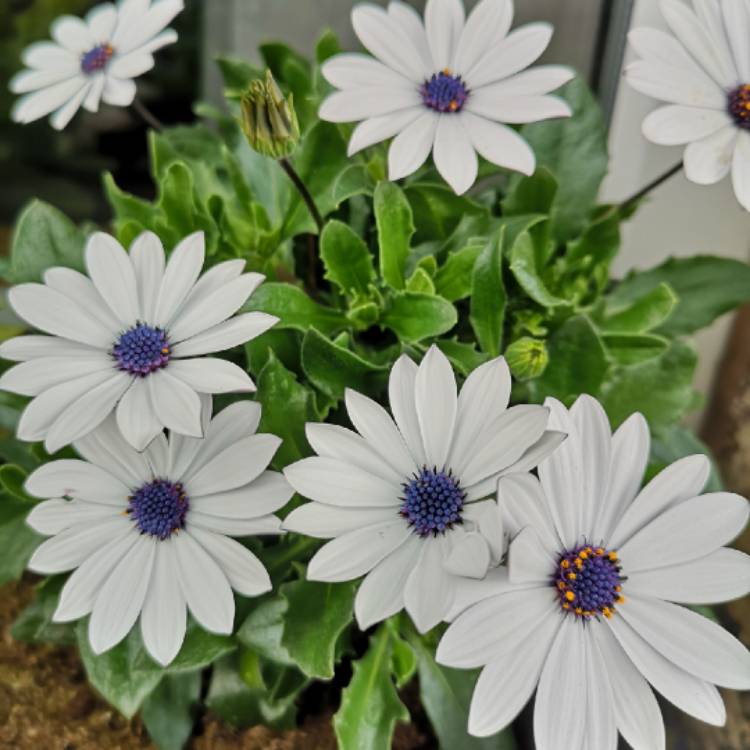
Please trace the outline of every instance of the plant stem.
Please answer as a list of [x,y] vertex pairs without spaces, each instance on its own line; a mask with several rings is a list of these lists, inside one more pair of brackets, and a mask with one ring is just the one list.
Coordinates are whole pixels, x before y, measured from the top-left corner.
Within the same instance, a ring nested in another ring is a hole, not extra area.
[[163,131],[165,126],[146,106],[139,98],[134,98],[132,105],[133,108],[145,123],[155,130],[159,132]]
[[643,198],[683,169],[684,164],[682,161],[675,165],[666,172],[658,177],[639,191],[621,203],[619,207],[621,213],[641,201]]
[[282,158],[279,163],[286,173],[292,182],[302,198],[315,222],[319,233],[323,231],[324,221],[311,195],[306,186],[288,159]]

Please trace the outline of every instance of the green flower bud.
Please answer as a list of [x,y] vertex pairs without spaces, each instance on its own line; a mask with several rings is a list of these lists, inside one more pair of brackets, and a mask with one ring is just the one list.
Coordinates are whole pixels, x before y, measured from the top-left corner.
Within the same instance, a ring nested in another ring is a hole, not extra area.
[[293,104],[292,94],[285,98],[274,79],[269,69],[264,80],[254,80],[243,94],[240,101],[241,107],[241,125],[250,146],[258,153],[278,160],[290,156],[298,143],[300,134],[298,121]]
[[509,346],[504,355],[513,375],[519,380],[527,380],[538,377],[545,371],[549,361],[549,355],[544,341],[527,337],[522,337]]

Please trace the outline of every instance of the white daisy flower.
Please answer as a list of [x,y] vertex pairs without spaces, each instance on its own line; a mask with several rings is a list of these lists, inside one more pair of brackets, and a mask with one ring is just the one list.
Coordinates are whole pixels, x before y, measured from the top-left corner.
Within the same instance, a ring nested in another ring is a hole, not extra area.
[[493,495],[499,475],[530,470],[564,439],[560,433],[545,432],[549,411],[542,406],[524,405],[508,408],[511,380],[506,361],[500,357],[477,368],[467,379],[458,396],[452,367],[437,347],[432,346],[419,367],[405,355],[396,362],[390,374],[389,397],[393,419],[378,403],[350,389],[346,394],[347,412],[357,432],[332,424],[307,424],[307,437],[317,456],[301,460],[284,469],[287,479],[298,492],[314,501],[295,509],[284,521],[284,529],[319,538],[333,538],[309,561],[308,579],[334,582],[354,579],[367,574],[355,598],[355,615],[362,630],[405,608],[422,633],[437,625],[451,606],[461,576],[480,578],[503,556],[503,532]]
[[139,616],[144,645],[154,659],[165,666],[179,653],[186,630],[186,606],[199,624],[209,632],[231,634],[234,616],[233,589],[244,596],[256,596],[271,589],[271,581],[261,562],[240,543],[227,537],[280,533],[280,521],[273,513],[288,502],[293,492],[281,473],[265,470],[282,440],[273,435],[256,433],[261,411],[258,403],[236,402],[211,419],[211,398],[204,395],[202,407],[205,438],[196,440],[173,433],[159,436],[145,452],[138,453],[123,440],[113,417],[73,446],[84,460],[60,460],[43,465],[29,476],[25,490],[34,497],[51,498],[35,506],[28,518],[29,525],[43,535],[54,535],[39,546],[28,563],[31,570],[47,575],[75,570],[64,585],[53,621],[68,622],[91,614],[88,627],[90,644],[97,655],[111,648],[127,635]]
[[117,106],[130,106],[137,90],[133,79],[154,67],[153,52],[177,40],[176,31],[165,28],[183,8],[183,0],[123,0],[118,4],[106,3],[93,7],[84,20],[68,15],[57,18],[50,27],[52,41],[34,43],[23,52],[22,61],[28,67],[11,79],[9,86],[13,93],[22,94],[11,111],[12,120],[21,123],[30,123],[51,113],[50,124],[59,130],[66,126],[82,105],[89,112],[98,112],[100,101]]
[[469,732],[480,737],[496,733],[512,721],[536,689],[534,732],[538,750],[556,750],[561,747],[616,750],[618,730],[633,749],[664,749],[666,732],[658,705],[649,684],[680,709],[716,726],[725,723],[725,708],[715,685],[738,689],[750,689],[750,655],[743,645],[714,622],[673,602],[691,605],[724,601],[745,595],[750,589],[750,557],[725,547],[748,523],[748,503],[742,496],[721,492],[699,496],[711,471],[708,459],[699,455],[678,460],[639,491],[649,455],[649,430],[641,414],[632,415],[612,436],[604,410],[594,399],[583,395],[569,411],[552,399],[550,424],[569,433],[564,444],[538,467],[539,479],[531,475],[504,477],[499,482],[498,501],[511,536],[508,574],[501,569],[473,589],[474,604],[457,617],[440,642],[436,658],[445,665],[462,668],[484,667],[474,690],[469,717]]
[[23,441],[43,441],[50,454],[95,429],[115,407],[117,422],[127,442],[140,451],[165,427],[182,434],[201,437],[200,393],[250,392],[256,388],[245,371],[227,360],[200,356],[241,345],[273,326],[278,319],[257,311],[234,316],[265,277],[256,273],[243,274],[244,260],[220,262],[199,278],[204,260],[204,236],[199,231],[178,243],[166,264],[163,247],[155,235],[146,231],[132,243],[129,255],[112,236],[95,232],[86,245],[85,260],[89,277],[69,268],[48,268],[43,283],[28,283],[13,287],[7,296],[12,308],[26,322],[51,336],[26,335],[10,339],[0,344],[0,357],[23,363],[6,371],[0,379],[0,389],[34,397],[20,417],[16,435]]
[[630,42],[642,59],[626,67],[626,79],[639,92],[670,103],[655,110],[643,122],[643,133],[648,140],[661,145],[687,145],[684,154],[685,175],[693,182],[704,185],[717,183],[731,172],[735,194],[744,208],[750,211],[750,3],[744,0],[693,0],[694,10],[679,0],[661,0],[660,9],[674,36],[656,29],[641,28],[630,31]]
[[389,179],[396,180],[414,173],[426,160],[432,150],[436,168],[458,195],[474,184],[478,170],[477,152],[490,162],[529,175],[535,171],[535,155],[524,139],[513,129],[502,123],[519,124],[572,115],[566,101],[547,95],[571,79],[574,73],[566,67],[544,66],[525,71],[545,51],[554,30],[548,23],[532,23],[509,33],[513,15],[513,0],[481,0],[466,20],[462,0],[427,0],[424,22],[413,8],[399,0],[393,0],[386,10],[367,2],[352,10],[352,25],[362,44],[376,59],[363,54],[341,54],[325,62],[322,75],[339,90],[328,97],[320,107],[320,118],[335,122],[361,121],[350,138],[349,154],[395,136],[389,151]]

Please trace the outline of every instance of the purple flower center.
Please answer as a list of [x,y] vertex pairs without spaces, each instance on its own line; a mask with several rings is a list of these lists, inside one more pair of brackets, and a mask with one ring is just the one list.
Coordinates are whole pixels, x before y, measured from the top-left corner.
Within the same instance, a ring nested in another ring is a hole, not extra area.
[[615,604],[620,604],[624,602],[621,592],[623,579],[619,562],[616,552],[589,545],[584,545],[563,553],[559,558],[557,569],[553,578],[553,584],[558,592],[562,609],[582,619],[603,616],[609,619],[615,612]]
[[462,523],[461,515],[466,494],[452,475],[436,469],[429,469],[425,467],[408,482],[403,484],[404,492],[400,513],[408,522],[415,534],[424,537],[431,535],[436,536],[443,533],[454,525]]
[[454,76],[446,69],[434,75],[421,86],[420,90],[425,106],[442,113],[459,112],[467,100],[469,93],[460,76]]
[[184,527],[186,514],[189,508],[189,501],[182,485],[162,479],[156,479],[144,485],[130,496],[127,512],[142,534],[148,534],[163,540]]
[[750,130],[750,84],[744,84],[731,91],[728,97],[728,111],[738,127]]
[[82,55],[81,60],[81,70],[86,74],[92,74],[104,68],[112,57],[114,50],[110,44],[103,44],[95,47]]
[[143,377],[166,366],[169,361],[170,347],[166,332],[159,328],[155,328],[139,322],[132,328],[123,333],[115,344],[112,350],[112,355],[116,360],[118,369]]

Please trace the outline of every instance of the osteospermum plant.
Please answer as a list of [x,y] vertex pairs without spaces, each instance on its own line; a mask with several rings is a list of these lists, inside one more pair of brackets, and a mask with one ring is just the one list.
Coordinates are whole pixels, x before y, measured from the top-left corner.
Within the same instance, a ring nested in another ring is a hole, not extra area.
[[[197,108],[208,119],[148,133],[154,199],[127,194],[108,173],[102,180],[112,219],[96,233],[36,200],[19,215],[9,258],[0,265],[15,319],[3,331],[0,403],[0,583],[35,570],[37,595],[12,628],[19,641],[76,644],[91,685],[125,717],[139,713],[157,747],[174,749],[189,742],[197,707],[238,728],[260,723],[283,728],[327,705],[338,747],[386,750],[417,699],[426,743],[453,748],[519,747],[508,727],[537,684],[538,742],[610,748],[618,730],[636,748],[661,748],[661,719],[647,683],[685,710],[718,725],[725,718],[713,684],[744,688],[747,651],[721,629],[685,607],[728,600],[747,591],[746,557],[723,547],[745,522],[746,501],[722,491],[702,443],[681,424],[697,401],[692,385],[696,356],[688,337],[750,298],[750,268],[739,261],[707,256],[682,257],[618,280],[610,277],[623,223],[639,208],[639,199],[599,206],[596,197],[607,167],[606,132],[597,103],[583,80],[561,65],[534,66],[553,30],[542,22],[514,29],[511,0],[481,0],[468,15],[460,0],[429,0],[422,15],[398,0],[385,7],[356,6],[351,19],[364,50],[342,50],[332,33],[323,34],[310,61],[278,42],[261,46],[262,67],[222,57],[226,109]],[[107,91],[123,46],[116,31],[81,46],[72,75],[101,64],[82,84]],[[116,13],[161,13],[164,24],[137,24],[144,45],[169,40],[169,1],[127,0]],[[705,653],[690,654],[680,645],[697,632]],[[41,70],[19,75],[24,87],[49,80]],[[699,3],[698,23],[712,22],[711,3]],[[453,648],[473,651],[469,660],[449,656]],[[576,450],[586,468],[569,473]],[[724,609],[701,610],[721,622]]]

